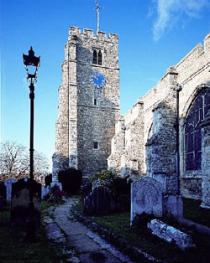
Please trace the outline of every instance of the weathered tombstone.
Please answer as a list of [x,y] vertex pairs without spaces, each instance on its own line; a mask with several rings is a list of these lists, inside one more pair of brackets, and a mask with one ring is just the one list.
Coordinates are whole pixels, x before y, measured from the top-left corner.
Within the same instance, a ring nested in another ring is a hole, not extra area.
[[162,185],[154,179],[150,177],[142,177],[141,179],[132,183],[131,188],[131,224],[133,223],[136,216],[137,215],[141,215],[145,213],[145,214],[152,215],[159,217],[163,216],[164,211],[163,210],[163,194]]
[[[23,179],[22,179],[12,185],[12,192],[11,213],[11,222],[13,226],[16,225],[25,226],[29,228],[33,231],[32,227],[36,228],[39,226],[40,222],[40,211],[41,189],[41,184],[37,183],[36,181],[32,181],[32,184],[30,184],[30,180],[27,181]],[[30,186],[33,195],[33,199],[32,205],[30,202]]]
[[115,202],[111,192],[107,187],[101,186],[94,188],[92,192],[87,196],[84,199],[84,212],[89,215],[105,215],[110,213],[114,211],[115,209]]
[[170,243],[176,244],[177,246],[183,250],[195,247],[195,245],[190,235],[183,232],[178,229],[163,222],[159,220],[155,219],[152,219],[147,225],[148,229],[150,229],[153,235],[155,235],[164,240]]
[[42,186],[41,190],[42,188],[41,198],[43,199],[50,191],[50,186]]
[[0,182],[0,210],[3,210],[5,206],[6,202],[6,188],[3,182]]
[[10,202],[11,201],[12,191],[12,184],[16,182],[17,182],[17,180],[12,178],[5,180],[4,183],[6,187],[6,198],[7,202]]

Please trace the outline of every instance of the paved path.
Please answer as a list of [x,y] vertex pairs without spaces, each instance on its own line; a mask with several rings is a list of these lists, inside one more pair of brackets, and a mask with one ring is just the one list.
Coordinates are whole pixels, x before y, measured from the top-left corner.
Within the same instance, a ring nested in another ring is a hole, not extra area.
[[114,247],[108,243],[97,234],[93,232],[88,228],[84,225],[74,219],[74,218],[71,214],[71,209],[77,200],[69,197],[64,204],[58,206],[53,210],[50,211],[49,215],[44,218],[45,225],[49,239],[58,244],[60,250],[65,254],[67,258],[66,262],[83,263],[122,263],[120,262],[129,263],[133,263],[129,258]]

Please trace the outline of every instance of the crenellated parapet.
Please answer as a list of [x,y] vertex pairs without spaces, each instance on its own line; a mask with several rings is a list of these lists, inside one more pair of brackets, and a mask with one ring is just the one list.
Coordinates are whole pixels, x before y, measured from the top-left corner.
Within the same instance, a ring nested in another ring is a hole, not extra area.
[[81,29],[77,27],[73,26],[75,27],[70,27],[69,32],[68,41],[75,40],[75,36],[78,38],[82,39],[82,40],[87,38],[91,40],[91,39],[94,40],[96,39],[100,41],[106,41],[116,43],[118,43],[119,38],[117,34],[111,33],[107,34],[104,32],[98,31],[100,32],[96,33],[91,29],[86,29],[88,28]]

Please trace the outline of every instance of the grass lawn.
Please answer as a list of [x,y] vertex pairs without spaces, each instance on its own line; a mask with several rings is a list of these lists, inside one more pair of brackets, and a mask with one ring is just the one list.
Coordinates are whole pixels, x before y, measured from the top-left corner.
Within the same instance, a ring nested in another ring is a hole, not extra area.
[[150,234],[146,227],[140,227],[130,228],[129,223],[129,213],[119,213],[108,216],[98,217],[92,217],[93,221],[106,228],[110,229],[115,233],[121,236],[127,240],[133,245],[140,248],[154,256],[160,259],[165,260],[168,262],[187,262],[191,263],[195,262],[198,263],[205,262],[205,263],[209,262],[210,254],[210,238],[205,236],[201,236],[197,235],[192,237],[198,246],[196,249],[192,249],[188,251],[184,252],[179,249],[173,245],[169,244]]
[[[181,262],[190,263],[209,263],[210,253],[210,240],[209,236],[201,236],[197,234],[196,235],[192,233],[193,239],[197,246],[197,248],[186,251],[182,251],[175,246],[164,241],[152,235],[145,226],[143,227],[140,226],[133,228],[130,227],[130,212],[125,212],[123,213],[117,213],[110,215],[106,216],[88,217],[93,221],[102,226],[110,230],[114,233],[123,238],[127,240],[130,244],[140,248],[141,249],[157,258],[165,261],[171,263],[183,263]],[[77,214],[78,212],[82,213],[82,208],[80,203],[75,207]]]
[[184,217],[200,224],[206,225],[206,226],[210,227],[210,209],[205,209],[200,207],[201,202],[198,200],[188,199],[184,198],[186,199],[183,199],[184,209]]
[[41,228],[38,237],[38,241],[31,243],[26,240],[24,231],[18,229],[12,230],[9,223],[10,217],[10,212],[8,207],[5,211],[0,211],[0,263],[19,262],[40,262],[44,263],[53,262],[60,262],[60,259],[56,256],[54,248],[48,242],[46,238],[45,233],[43,228]]

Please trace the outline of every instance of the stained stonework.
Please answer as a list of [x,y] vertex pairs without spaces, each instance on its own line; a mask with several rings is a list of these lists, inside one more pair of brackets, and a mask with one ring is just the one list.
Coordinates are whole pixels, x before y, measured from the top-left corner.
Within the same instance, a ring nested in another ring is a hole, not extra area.
[[[119,120],[119,74],[118,51],[118,36],[114,34],[107,35],[101,31],[95,36],[92,30],[86,29],[82,31],[76,27],[71,27],[69,33],[68,41],[65,47],[65,59],[62,68],[62,82],[59,91],[59,96],[58,119],[56,126],[56,152],[54,156],[54,175],[61,169],[66,167],[66,160],[69,166],[80,169],[84,176],[94,175],[99,170],[107,168],[107,158],[111,152],[111,140],[115,132],[114,127],[117,120]],[[93,87],[92,78],[96,72],[104,75],[105,79],[105,85],[99,88]],[[102,57],[102,62],[95,63],[93,59],[93,53],[100,50]]]

